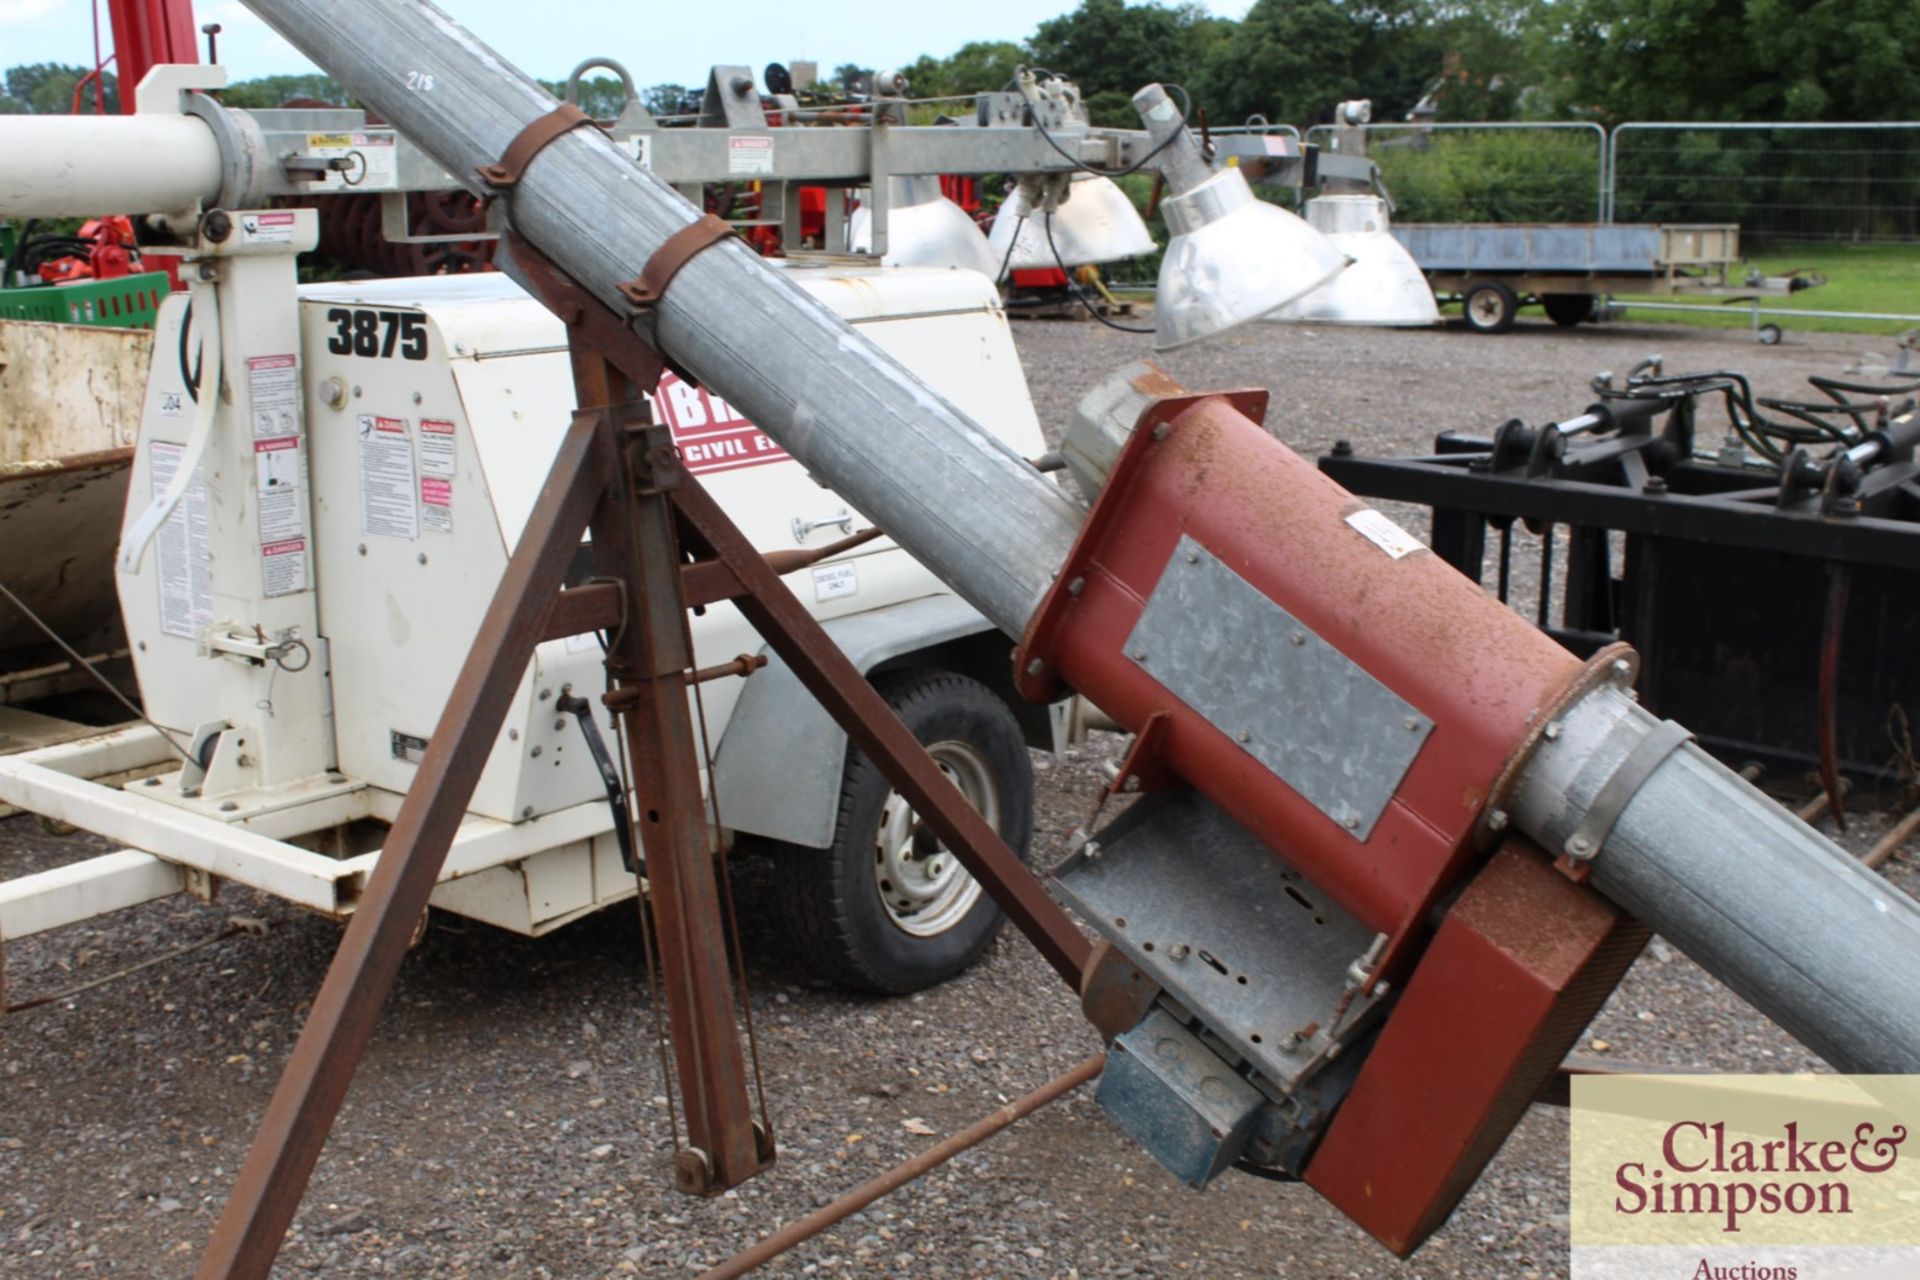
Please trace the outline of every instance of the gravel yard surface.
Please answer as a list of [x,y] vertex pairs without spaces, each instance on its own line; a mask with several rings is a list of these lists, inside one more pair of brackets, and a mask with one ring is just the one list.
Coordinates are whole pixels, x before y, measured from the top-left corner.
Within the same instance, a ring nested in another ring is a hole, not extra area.
[[[687,1276],[954,1130],[1067,1069],[1099,1047],[1057,979],[1011,931],[965,978],[907,1000],[860,1000],[815,983],[780,950],[763,867],[747,861],[736,872],[755,1009],[780,1161],[769,1174],[709,1202],[670,1192],[668,1111],[634,912],[617,909],[535,942],[442,916],[411,955],[280,1261],[285,1276]],[[10,1000],[61,990],[220,931],[237,914],[267,927],[0,1022],[0,1277],[188,1276],[339,936],[338,926],[245,890],[227,889],[213,905],[178,898],[15,944],[5,955]],[[1203,1195],[1179,1187],[1100,1115],[1088,1089],[1026,1122],[769,1267],[767,1274],[939,1277],[1555,1277],[1567,1268],[1566,1116],[1535,1107],[1447,1226],[1410,1262],[1396,1261],[1307,1190],[1228,1175]],[[1362,452],[1423,452],[1434,431],[1569,416],[1587,404],[1586,377],[1660,351],[1671,369],[1745,368],[1764,392],[1794,392],[1807,372],[1841,372],[1866,338],[1796,335],[1776,349],[1716,331],[1612,325],[1570,332],[1526,321],[1510,336],[1258,326],[1164,361],[1191,388],[1271,387],[1270,429],[1309,456],[1346,437]],[[1581,1051],[1670,1067],[1784,1071],[1816,1068],[1812,1055],[1657,940],[1588,1033]],[[1144,339],[1086,323],[1030,322],[1015,329],[1043,421],[1063,424],[1076,397],[1109,367],[1147,353]],[[1040,760],[1034,860],[1052,862],[1122,744],[1099,734],[1066,761]],[[87,857],[109,846],[20,817],[0,823],[0,876],[10,877]],[[1848,845],[1863,849],[1884,818],[1857,821]],[[1898,858],[1889,874],[1911,892],[1915,874]]]

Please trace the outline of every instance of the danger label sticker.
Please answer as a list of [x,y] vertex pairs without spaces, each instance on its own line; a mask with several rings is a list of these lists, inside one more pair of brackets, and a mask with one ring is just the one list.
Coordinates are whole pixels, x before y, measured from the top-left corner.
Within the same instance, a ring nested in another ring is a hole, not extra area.
[[754,174],[770,176],[774,174],[774,138],[769,135],[733,137],[729,139],[728,156],[728,171],[730,175],[743,175]]
[[406,419],[362,415],[358,417],[359,472],[361,507],[361,530],[364,535],[417,539],[419,528],[415,467],[410,433]]
[[304,591],[308,585],[308,557],[307,544],[304,537],[263,544],[261,548],[263,591],[266,596],[273,597]]
[[790,455],[722,398],[685,381],[669,371],[664,373],[651,397],[656,417],[668,426],[688,471],[695,474],[731,470],[787,460]]

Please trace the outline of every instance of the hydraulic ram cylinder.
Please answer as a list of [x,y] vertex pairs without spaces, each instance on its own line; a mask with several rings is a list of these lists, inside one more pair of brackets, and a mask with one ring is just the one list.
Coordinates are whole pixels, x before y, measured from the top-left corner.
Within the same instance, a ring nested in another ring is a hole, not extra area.
[[[697,254],[675,276],[642,332],[774,437],[786,450],[1011,635],[1018,634],[1060,563],[1084,514],[1068,495],[736,239]],[[558,105],[552,96],[436,8],[419,0],[254,0],[250,8],[479,194],[485,192],[474,170],[498,160],[524,125]],[[575,129],[540,151],[509,198],[513,227],[616,312],[629,306],[616,286],[636,278],[665,239],[701,215],[596,129]]]

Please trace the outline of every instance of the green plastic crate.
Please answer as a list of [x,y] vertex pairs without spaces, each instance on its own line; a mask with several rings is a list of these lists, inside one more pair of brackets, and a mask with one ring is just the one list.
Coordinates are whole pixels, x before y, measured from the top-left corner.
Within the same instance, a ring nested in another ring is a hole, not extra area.
[[0,290],[0,318],[43,322],[126,328],[152,328],[162,299],[172,290],[168,276],[160,272],[148,272],[107,280],[90,280],[69,284]]

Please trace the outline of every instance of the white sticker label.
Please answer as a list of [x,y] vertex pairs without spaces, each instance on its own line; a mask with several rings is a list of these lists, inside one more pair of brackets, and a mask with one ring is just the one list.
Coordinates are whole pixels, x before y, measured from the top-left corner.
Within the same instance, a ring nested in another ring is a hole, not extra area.
[[413,453],[407,420],[360,414],[358,420],[360,476],[361,530],[364,535],[416,539],[419,526]]
[[[447,533],[452,532],[452,480],[433,476],[422,476],[420,480],[420,525],[425,531]],[[424,447],[422,464],[424,469]]]
[[297,436],[301,433],[300,381],[297,356],[287,355],[254,357],[247,359],[249,400],[255,439]]
[[453,422],[444,420],[422,419],[419,424],[419,467],[422,475],[452,478],[456,473],[456,427]]
[[308,583],[308,564],[307,545],[304,537],[262,544],[261,557],[264,595],[270,597],[292,594],[306,590]]
[[754,174],[774,175],[774,138],[769,135],[729,137],[728,160],[728,171],[730,175]]
[[1424,544],[1376,509],[1362,508],[1346,516],[1346,523],[1395,560],[1425,548]]
[[[163,633],[193,640],[209,625],[212,613],[210,570],[207,542],[207,512],[203,468],[197,468],[191,483],[154,538],[155,575],[159,596],[159,617]],[[149,447],[151,489],[155,498],[164,493],[180,465],[185,451],[184,445],[154,441]]]
[[627,139],[626,145],[632,157],[641,168],[651,171],[651,136],[643,134],[637,134]]
[[292,211],[277,211],[242,214],[240,221],[243,242],[250,244],[288,244],[292,243],[296,214]]
[[183,392],[165,391],[160,394],[159,407],[159,415],[164,418],[178,418],[184,415],[184,396]]
[[812,572],[817,602],[824,602],[835,599],[855,596],[858,592],[857,564],[850,561],[815,567]]
[[259,520],[259,537],[263,543],[278,542],[303,536],[305,531],[304,492],[304,461],[298,436],[276,439],[257,439],[254,444],[256,467],[256,498]]
[[344,168],[330,171],[307,185],[309,190],[394,190],[397,184],[397,151],[394,134],[343,132],[308,134],[306,155],[321,159],[345,161]]

